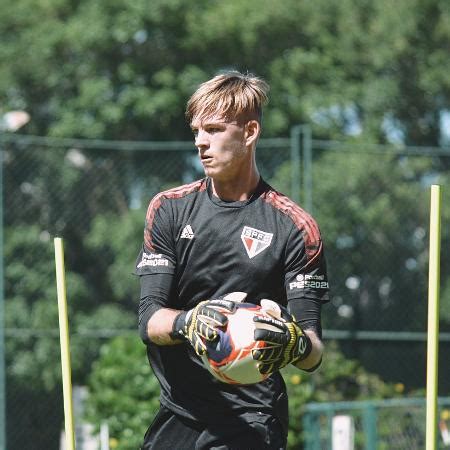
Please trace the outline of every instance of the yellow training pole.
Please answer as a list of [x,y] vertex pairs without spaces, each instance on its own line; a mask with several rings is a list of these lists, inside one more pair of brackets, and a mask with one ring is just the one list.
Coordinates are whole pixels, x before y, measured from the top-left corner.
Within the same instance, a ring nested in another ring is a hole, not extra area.
[[65,278],[64,257],[63,243],[61,238],[54,238],[56,274],[58,305],[59,319],[60,342],[62,373],[64,408],[65,424],[65,434],[66,450],[75,450],[75,440],[73,414],[70,354],[68,321]]
[[438,355],[439,333],[439,295],[440,273],[440,220],[441,194],[439,185],[431,185],[431,193],[429,243],[429,265],[428,320],[427,355],[427,376],[426,399],[426,450],[436,450],[437,438],[437,412],[438,380]]

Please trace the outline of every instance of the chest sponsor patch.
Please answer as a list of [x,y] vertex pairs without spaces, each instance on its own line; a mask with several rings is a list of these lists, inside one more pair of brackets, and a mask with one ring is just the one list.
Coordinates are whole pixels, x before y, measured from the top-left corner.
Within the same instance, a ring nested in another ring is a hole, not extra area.
[[263,251],[270,246],[273,237],[273,233],[269,233],[253,228],[246,226],[245,225],[241,234],[241,239],[244,245],[244,247],[250,259],[254,257]]

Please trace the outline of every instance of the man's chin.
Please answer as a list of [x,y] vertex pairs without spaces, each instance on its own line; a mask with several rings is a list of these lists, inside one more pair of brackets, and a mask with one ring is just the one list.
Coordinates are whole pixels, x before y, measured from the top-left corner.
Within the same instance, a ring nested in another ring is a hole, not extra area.
[[210,167],[204,167],[204,171],[205,175],[212,178],[217,175],[217,171]]

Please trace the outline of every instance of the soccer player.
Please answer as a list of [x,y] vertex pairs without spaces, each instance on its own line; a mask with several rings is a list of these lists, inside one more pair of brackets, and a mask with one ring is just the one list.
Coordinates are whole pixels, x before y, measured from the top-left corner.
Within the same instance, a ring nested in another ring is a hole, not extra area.
[[[267,100],[268,85],[261,78],[232,71],[214,77],[200,86],[187,103],[186,117],[193,131],[198,154],[205,171],[204,179],[157,194],[150,202],[146,217],[143,246],[137,260],[136,273],[140,276],[141,294],[139,309],[139,332],[147,348],[149,362],[161,386],[160,409],[145,436],[142,449],[285,449],[287,440],[288,416],[286,387],[278,369],[290,364],[307,371],[314,371],[321,363],[323,347],[321,341],[321,305],[328,300],[328,285],[322,239],[315,220],[286,196],[276,191],[261,178],[256,164],[255,151],[261,131],[262,109]],[[265,381],[251,385],[239,386],[222,383],[214,378],[203,365],[199,356],[205,352],[204,340],[216,340],[218,328],[226,323],[225,310],[233,308],[233,292],[247,293],[245,301],[257,304],[263,299],[271,299],[279,304],[282,315],[259,320],[273,326],[273,331],[255,330],[255,338],[270,343],[270,348],[253,352],[261,373],[272,373]]]

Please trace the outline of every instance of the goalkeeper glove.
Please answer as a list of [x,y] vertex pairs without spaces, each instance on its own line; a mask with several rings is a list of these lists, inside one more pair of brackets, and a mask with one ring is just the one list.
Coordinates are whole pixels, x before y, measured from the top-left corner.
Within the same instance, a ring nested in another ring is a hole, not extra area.
[[235,301],[227,299],[228,295],[223,298],[203,301],[189,311],[184,311],[175,317],[171,335],[172,339],[180,339],[188,341],[194,349],[198,356],[202,356],[206,351],[206,346],[203,340],[213,341],[218,338],[217,328],[225,326],[228,320],[227,316],[223,313],[230,313],[234,311],[235,307]]
[[258,341],[265,341],[265,346],[252,352],[253,359],[260,362],[258,368],[261,374],[273,373],[291,363],[295,363],[304,359],[308,356],[311,351],[312,345],[309,338],[295,321],[295,317],[289,313],[287,309],[270,300],[261,300],[262,309],[268,314],[265,316],[256,316],[254,319],[255,324],[254,339]]

